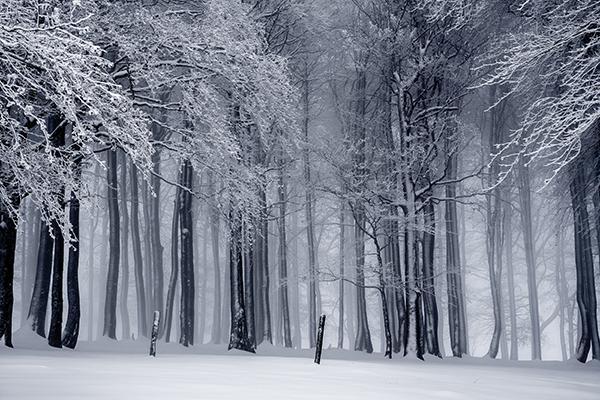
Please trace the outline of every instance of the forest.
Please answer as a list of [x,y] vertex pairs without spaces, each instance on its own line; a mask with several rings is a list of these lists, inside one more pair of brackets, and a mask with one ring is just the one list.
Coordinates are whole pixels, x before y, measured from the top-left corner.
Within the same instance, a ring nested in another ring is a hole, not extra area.
[[255,353],[315,349],[320,315],[326,315],[323,358],[345,348],[348,353],[429,363],[439,358],[471,358],[515,360],[600,360],[597,295],[600,267],[600,1],[589,0],[0,0],[0,337],[15,353],[43,340],[45,348],[81,349],[94,343],[126,349],[139,343],[146,357],[153,325],[158,322],[158,355],[169,341],[183,350],[204,346]]

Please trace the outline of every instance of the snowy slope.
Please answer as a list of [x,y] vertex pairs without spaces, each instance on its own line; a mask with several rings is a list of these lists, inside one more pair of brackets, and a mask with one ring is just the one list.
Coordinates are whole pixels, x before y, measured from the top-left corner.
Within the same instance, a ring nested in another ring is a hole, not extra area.
[[176,345],[159,344],[159,354],[156,359],[146,356],[143,342],[116,345],[105,343],[87,345],[83,342],[77,351],[57,350],[0,350],[0,400],[36,399],[153,399],[168,400],[191,399],[314,399],[404,399],[500,399],[505,400],[600,399],[600,366],[596,364],[581,365],[574,362],[512,363],[479,359],[447,360],[430,359],[425,362],[414,360],[383,360],[380,354],[370,356],[346,351],[324,350],[322,365],[313,364],[308,351],[288,351],[272,348],[261,348],[258,355],[224,351],[223,346],[198,346],[187,351]]

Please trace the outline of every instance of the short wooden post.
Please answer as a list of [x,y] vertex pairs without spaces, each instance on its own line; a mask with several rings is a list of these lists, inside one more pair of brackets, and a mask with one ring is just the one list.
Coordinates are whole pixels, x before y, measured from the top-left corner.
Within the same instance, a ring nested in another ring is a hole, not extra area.
[[323,340],[325,323],[326,316],[325,315],[321,315],[318,328],[317,337],[316,350],[314,362],[320,365],[323,344]]
[[156,345],[158,336],[159,326],[160,316],[160,312],[157,310],[158,311],[154,311],[154,314],[152,330],[151,335],[150,356],[156,357]]

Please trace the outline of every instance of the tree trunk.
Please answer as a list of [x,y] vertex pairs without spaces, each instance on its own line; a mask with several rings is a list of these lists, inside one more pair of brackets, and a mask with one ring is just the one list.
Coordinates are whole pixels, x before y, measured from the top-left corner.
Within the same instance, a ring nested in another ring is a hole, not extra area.
[[139,220],[139,206],[138,179],[137,170],[132,161],[129,169],[130,175],[131,199],[131,233],[133,252],[136,293],[137,315],[137,320],[138,336],[148,337],[146,290],[144,280],[142,251],[141,246]]
[[262,209],[260,215],[260,219],[255,238],[256,247],[255,252],[256,282],[256,293],[258,298],[255,302],[256,310],[256,319],[258,323],[256,328],[257,344],[267,341],[272,344],[271,315],[270,298],[269,294],[270,288],[269,265],[269,252],[268,227],[269,207],[268,209],[265,187],[259,188],[259,199]]
[[160,240],[160,194],[161,182],[157,175],[160,175],[160,154],[156,152],[152,155],[154,174],[151,181],[154,194],[150,199],[150,225],[149,227],[152,252],[153,304],[155,310],[162,310],[163,308],[163,247]]
[[37,259],[36,274],[28,316],[31,322],[32,330],[42,337],[46,337],[45,330],[47,307],[49,294],[52,269],[52,259],[54,244],[54,240],[51,235],[50,228],[45,221],[40,221],[40,236]]
[[51,317],[48,338],[48,342],[50,346],[60,348],[62,347],[62,341],[63,301],[63,279],[64,257],[64,239],[62,231],[57,221],[52,221],[52,227],[53,233],[55,237],[54,242],[54,249],[52,271],[51,313]]
[[521,219],[523,230],[523,236],[526,259],[527,271],[527,280],[530,318],[532,337],[532,359],[537,360],[541,359],[541,338],[536,274],[536,264],[534,250],[534,237],[531,212],[531,195],[529,171],[528,167],[521,160],[519,166],[519,194],[521,213]]
[[221,324],[222,326],[221,317],[221,278],[219,248],[219,215],[216,206],[216,196],[217,194],[212,170],[207,172],[208,182],[208,189],[210,194],[213,198],[213,202],[208,204],[209,212],[213,263],[214,279],[213,316],[212,320],[211,339],[211,343],[216,344],[221,343]]
[[144,248],[144,264],[146,267],[145,279],[147,314],[147,320],[148,322],[153,320],[155,308],[154,297],[154,287],[153,270],[154,266],[153,257],[151,235],[151,226],[152,224],[150,216],[151,200],[151,196],[149,192],[148,184],[145,179],[142,182],[143,212],[144,230],[143,238]]
[[104,308],[104,322],[103,335],[116,340],[116,323],[117,301],[119,273],[120,241],[120,226],[118,196],[117,163],[117,159],[116,150],[109,150],[107,153],[108,208],[109,214],[109,253],[108,270],[106,284],[106,294]]
[[[181,188],[177,186],[174,202],[171,231],[171,273],[168,286],[166,304],[166,308],[164,314],[163,323],[159,329],[164,336],[166,343],[170,342],[173,314],[173,307],[175,298],[175,294],[179,271],[180,266],[179,261],[179,248],[178,244],[179,240],[179,211],[181,207],[180,203],[181,199]],[[182,171],[180,171],[178,181],[181,186],[182,183]]]
[[284,168],[282,161],[279,166],[278,185],[279,216],[278,220],[279,242],[279,283],[278,288],[280,309],[283,328],[283,337],[284,345],[287,349],[292,347],[288,293],[287,257],[286,216],[287,186],[285,180],[283,168]]
[[247,229],[244,235],[244,251],[243,249],[244,260],[243,264],[244,272],[245,302],[247,318],[248,338],[253,348],[255,348],[257,344],[256,335],[256,325],[254,307],[255,300],[254,285],[254,276],[255,270],[254,261],[255,261],[253,244],[249,243]]
[[[308,297],[309,311],[309,344],[310,348],[314,348],[316,344],[317,316],[317,295],[316,256],[313,213],[314,201],[313,191],[311,177],[311,172],[310,155],[307,147],[303,151],[305,191],[305,206],[307,229],[307,241],[308,259],[309,281]],[[309,91],[308,68],[305,64],[305,76],[302,82],[302,95],[303,117],[302,125],[303,137],[308,146],[309,140],[309,122],[310,110]]]
[[564,235],[559,224],[557,224],[557,228],[555,234],[556,240],[555,244],[556,250],[555,279],[556,290],[558,295],[559,307],[559,329],[562,360],[564,361],[568,360],[567,342],[565,334],[565,328],[566,320],[565,309],[569,309],[568,300],[568,293],[564,273],[565,266],[564,259]]
[[340,225],[339,248],[339,289],[338,302],[339,306],[338,311],[338,341],[337,345],[338,349],[343,349],[344,337],[344,290],[345,278],[344,274],[345,252],[345,215],[346,211],[345,206],[345,201],[343,198],[341,201],[339,225]]
[[[447,280],[448,308],[448,316],[451,348],[454,357],[460,357],[467,352],[466,318],[465,301],[461,255],[461,249],[459,245],[459,230],[456,201],[452,200],[456,198],[456,183],[445,185],[446,196],[449,200],[445,202],[446,224],[446,258]],[[449,179],[456,179],[457,172],[456,155],[452,154],[449,159]]]
[[506,264],[507,272],[508,298],[509,308],[510,330],[510,360],[518,360],[518,345],[517,322],[517,316],[513,265],[512,255],[513,250],[512,227],[512,211],[511,194],[509,190],[508,197],[504,203],[505,213],[505,228],[504,232],[505,236]]
[[4,337],[4,342],[7,347],[13,347],[12,342],[12,330],[13,294],[14,263],[17,235],[17,226],[10,214],[8,209],[4,204],[0,204],[0,339]]
[[425,334],[427,349],[430,354],[441,357],[438,340],[438,314],[436,297],[435,293],[434,270],[435,228],[435,211],[433,203],[427,202],[424,207],[424,219],[425,225],[424,229],[422,246],[423,250],[423,291]]
[[71,192],[69,207],[69,220],[73,236],[73,239],[70,244],[69,248],[67,268],[67,289],[68,307],[67,320],[63,334],[62,340],[62,344],[66,347],[74,349],[78,341],[80,322],[80,294],[78,277],[79,269],[80,243],[80,226],[79,222],[80,206],[78,196],[73,192]]
[[131,339],[128,305],[129,273],[129,257],[128,248],[129,226],[129,215],[127,205],[127,157],[125,153],[121,152],[121,174],[120,178],[121,182],[120,188],[120,208],[122,220],[121,228],[122,230],[120,238],[121,240],[120,248],[121,254],[120,258],[121,270],[120,292],[119,297],[122,328],[122,335],[123,339]]
[[593,258],[588,214],[586,200],[586,181],[584,165],[582,159],[575,160],[570,188],[574,221],[575,249],[575,257],[577,276],[577,301],[581,325],[581,331],[575,357],[581,362],[586,362],[591,346],[593,359],[600,359],[600,342],[597,324],[597,306],[594,277]]
[[229,259],[230,273],[230,290],[231,298],[230,302],[231,322],[231,329],[228,349],[237,349],[254,353],[254,349],[248,337],[246,314],[244,299],[243,263],[242,262],[243,253],[242,244],[242,226],[241,215],[235,211],[230,211],[230,255]]
[[194,325],[195,313],[194,304],[195,294],[193,238],[193,199],[191,191],[193,190],[193,176],[194,172],[191,164],[189,160],[184,160],[182,172],[183,174],[182,185],[188,190],[181,190],[180,194],[181,198],[180,203],[181,249],[181,309],[180,313],[181,319],[181,334],[179,342],[186,347],[194,344]]

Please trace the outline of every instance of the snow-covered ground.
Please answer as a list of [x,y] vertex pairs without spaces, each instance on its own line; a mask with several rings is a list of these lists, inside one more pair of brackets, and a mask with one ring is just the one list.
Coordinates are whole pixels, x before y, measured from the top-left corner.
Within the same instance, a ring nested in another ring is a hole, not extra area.
[[47,349],[30,350],[0,349],[0,400],[41,399],[177,400],[184,399],[275,399],[279,400],[306,399],[382,400],[387,399],[417,400],[440,399],[500,399],[505,400],[600,399],[600,365],[596,363],[584,365],[574,362],[524,362],[514,363],[470,358],[461,360],[384,360],[380,354],[368,355],[353,352],[324,349],[322,365],[313,364],[310,351],[289,351],[263,346],[256,355],[225,351],[224,346],[199,346],[184,350],[179,345],[159,343],[158,358],[147,357],[147,345],[141,342],[112,344],[106,343],[87,344],[83,341],[76,351]]

